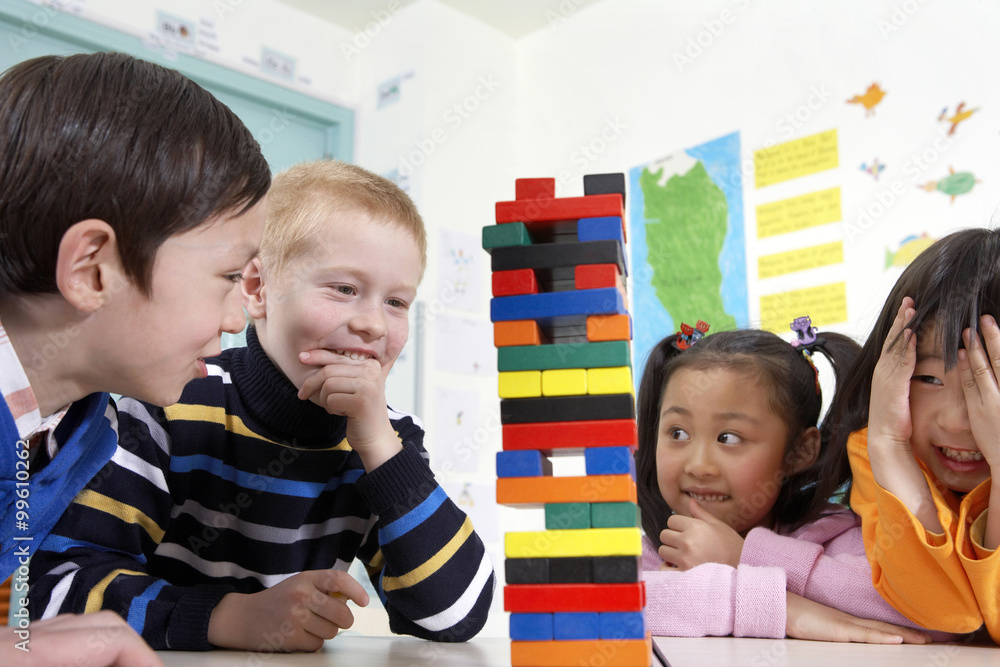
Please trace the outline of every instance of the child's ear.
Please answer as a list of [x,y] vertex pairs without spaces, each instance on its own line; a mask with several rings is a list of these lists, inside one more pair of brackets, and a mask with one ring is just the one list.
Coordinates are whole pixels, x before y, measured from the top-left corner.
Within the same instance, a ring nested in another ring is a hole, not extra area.
[[804,430],[786,456],[785,467],[785,474],[790,477],[813,465],[819,456],[821,444],[821,435],[819,429],[815,427],[811,427]]
[[64,234],[60,241],[56,267],[56,283],[61,294],[77,310],[88,313],[98,310],[109,300],[119,281],[127,280],[121,265],[115,232],[106,222],[96,219],[87,219],[74,224]]
[[263,268],[259,258],[254,258],[244,267],[241,285],[244,307],[250,316],[255,319],[263,319],[266,314],[266,288]]

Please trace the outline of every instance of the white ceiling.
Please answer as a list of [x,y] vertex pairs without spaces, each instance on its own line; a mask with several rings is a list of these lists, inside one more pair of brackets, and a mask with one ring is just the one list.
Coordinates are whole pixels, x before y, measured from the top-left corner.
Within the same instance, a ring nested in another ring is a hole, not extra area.
[[[585,0],[437,0],[442,3],[483,22],[515,38],[521,37],[535,31],[548,26],[555,17],[562,17],[562,13],[592,3]],[[374,16],[385,12],[392,3],[385,0],[277,0],[282,3],[350,30],[362,29],[365,23],[372,21]],[[395,0],[399,7],[411,4],[416,0]]]

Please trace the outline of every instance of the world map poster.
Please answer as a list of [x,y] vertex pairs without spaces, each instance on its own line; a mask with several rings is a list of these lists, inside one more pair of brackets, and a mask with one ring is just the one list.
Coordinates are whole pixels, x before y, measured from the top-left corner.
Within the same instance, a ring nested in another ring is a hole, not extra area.
[[739,133],[734,133],[631,169],[629,195],[630,241],[632,252],[632,296],[634,377],[637,388],[649,352],[660,339],[679,330],[682,322],[694,327],[699,319],[711,325],[710,333],[748,326],[749,322],[743,200]]

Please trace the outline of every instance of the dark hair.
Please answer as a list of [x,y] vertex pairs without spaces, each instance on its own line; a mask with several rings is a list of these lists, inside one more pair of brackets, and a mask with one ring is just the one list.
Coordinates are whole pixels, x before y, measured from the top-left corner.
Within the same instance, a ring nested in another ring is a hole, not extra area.
[[909,295],[914,301],[915,315],[905,326],[920,335],[934,329],[934,345],[940,350],[947,371],[957,365],[958,351],[963,346],[962,333],[967,327],[978,333],[978,318],[987,313],[1000,320],[1000,231],[978,228],[955,232],[935,242],[906,267],[893,287],[863,348],[844,383],[840,383],[830,409],[835,429],[833,445],[844,450],[850,434],[867,426],[873,373],[903,298]]
[[259,201],[270,187],[270,171],[257,142],[231,110],[198,85],[177,72],[118,52],[44,57],[24,61],[6,70],[0,81],[0,295],[57,292],[55,270],[60,239],[73,224],[88,218],[102,219],[114,229],[125,273],[148,296],[155,252],[167,238],[198,227],[211,218],[241,206],[241,214]]
[[[663,339],[651,351],[641,380],[638,397],[637,489],[643,528],[650,540],[656,545],[672,511],[663,498],[658,485],[656,453],[663,396],[672,375],[683,367],[701,370],[721,367],[756,374],[768,392],[771,410],[787,425],[786,457],[795,454],[789,450],[805,429],[817,426],[822,406],[815,368],[801,351],[774,334],[759,330],[736,330],[716,333],[705,337],[682,353],[673,346],[676,334]],[[824,419],[819,456],[813,464],[785,479],[774,480],[781,487],[772,510],[775,523],[790,531],[818,518],[826,504],[850,474],[845,455],[829,447],[830,431]],[[832,364],[838,387],[861,348],[855,341],[841,334],[826,332],[816,335],[824,341],[813,349],[823,354]]]

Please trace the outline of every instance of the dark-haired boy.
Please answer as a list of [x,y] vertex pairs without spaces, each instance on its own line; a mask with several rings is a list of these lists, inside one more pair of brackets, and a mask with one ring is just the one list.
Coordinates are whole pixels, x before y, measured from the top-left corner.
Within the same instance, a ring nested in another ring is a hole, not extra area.
[[[244,266],[257,253],[271,174],[258,145],[238,118],[211,94],[178,73],[124,54],[99,53],[64,57],[44,56],[12,66],[0,79],[0,391],[0,494],[2,498],[0,579],[26,569],[27,560],[75,496],[114,453],[117,443],[117,415],[107,391],[140,397],[162,406],[177,401],[186,382],[207,373],[203,358],[219,353],[221,331],[240,331],[243,321],[238,283]],[[84,656],[93,664],[157,664],[157,659],[122,622],[107,614],[84,618],[62,617],[2,634],[0,664],[29,657],[37,664],[55,664]],[[16,584],[14,598],[27,596]]]

